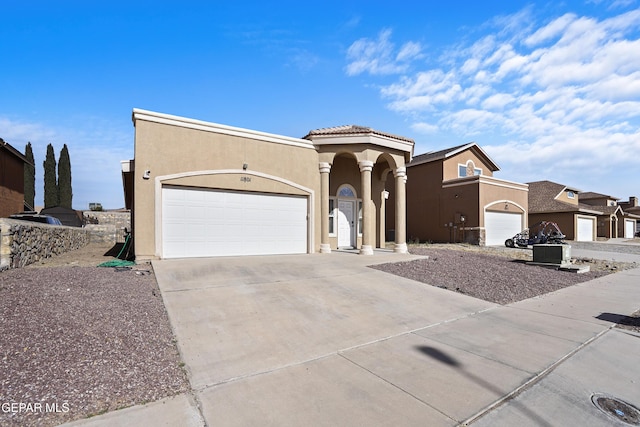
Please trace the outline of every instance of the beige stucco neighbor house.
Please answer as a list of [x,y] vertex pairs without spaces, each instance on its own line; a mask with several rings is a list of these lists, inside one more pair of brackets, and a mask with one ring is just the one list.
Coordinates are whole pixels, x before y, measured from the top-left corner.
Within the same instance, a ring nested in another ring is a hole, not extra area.
[[527,226],[528,200],[528,185],[499,179],[492,175],[500,169],[481,147],[474,142],[454,147],[415,156],[407,167],[408,182],[406,191],[407,205],[407,235],[412,240],[440,242],[465,242],[481,245],[503,245],[506,239],[510,238]]
[[394,205],[395,252],[406,252],[405,197],[406,165],[412,158],[414,140],[377,131],[367,127],[349,126],[314,130],[303,138],[294,138],[143,110],[134,109],[135,145],[133,160],[121,162],[126,205],[132,208],[132,226],[136,259],[145,259],[327,252],[337,248],[358,248],[361,254],[372,254],[373,248],[384,246],[384,226],[388,207],[385,186],[393,182]]
[[587,241],[596,241],[598,218],[606,214],[601,207],[589,205],[579,201],[580,189],[549,181],[529,182],[529,223],[534,224],[540,221],[551,221],[557,224],[568,240]]

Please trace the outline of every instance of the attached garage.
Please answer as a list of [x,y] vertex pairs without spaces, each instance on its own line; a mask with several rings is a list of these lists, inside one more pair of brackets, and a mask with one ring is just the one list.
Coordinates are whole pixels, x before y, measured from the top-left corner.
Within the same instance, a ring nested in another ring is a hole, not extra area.
[[636,221],[634,220],[625,219],[624,226],[624,237],[627,238],[633,238],[634,236],[635,231],[636,227]]
[[308,253],[308,198],[303,196],[218,190],[195,188],[164,186],[162,190],[162,214],[161,249],[163,258],[179,258],[247,255],[291,254]]
[[577,234],[576,241],[595,241],[596,217],[577,217]]
[[523,218],[522,214],[516,213],[509,213],[485,211],[485,243],[487,246],[496,245],[504,245],[505,240],[511,238],[523,229]]

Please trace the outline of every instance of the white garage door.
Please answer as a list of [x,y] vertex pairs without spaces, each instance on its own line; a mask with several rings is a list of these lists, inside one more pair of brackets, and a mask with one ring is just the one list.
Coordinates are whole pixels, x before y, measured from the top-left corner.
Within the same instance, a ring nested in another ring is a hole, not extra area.
[[485,211],[485,223],[486,245],[504,245],[505,240],[511,238],[516,234],[522,231],[522,214],[497,212],[491,212]]
[[625,219],[625,228],[624,237],[627,238],[633,238],[636,226],[635,222],[636,221],[632,220]]
[[595,218],[588,218],[578,217],[577,222],[577,241],[591,241],[595,240],[594,236]]
[[171,187],[162,187],[162,257],[167,258],[201,257],[243,255],[286,254],[307,253],[307,197],[293,196]]

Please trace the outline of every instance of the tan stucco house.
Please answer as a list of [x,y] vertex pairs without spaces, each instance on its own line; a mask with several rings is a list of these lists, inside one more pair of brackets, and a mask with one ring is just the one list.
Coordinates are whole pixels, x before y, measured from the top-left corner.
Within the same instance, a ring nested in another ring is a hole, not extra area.
[[412,159],[414,140],[358,126],[345,126],[311,131],[303,138],[295,138],[137,109],[133,109],[135,131],[134,159],[122,162],[126,206],[132,208],[132,227],[136,259],[145,259],[327,252],[339,248],[357,248],[361,254],[372,254],[374,248],[384,246],[385,224],[389,217],[386,187],[393,183],[394,205],[395,252],[406,252],[405,196],[406,164]]
[[568,240],[587,241],[596,241],[598,218],[606,214],[601,207],[589,205],[579,201],[580,191],[576,188],[545,180],[546,181],[529,182],[529,223],[533,224],[542,221],[551,221],[557,224]]
[[[528,200],[528,185],[499,179],[492,175],[500,168],[477,143],[469,143],[415,156],[407,166],[407,174],[408,178],[406,191],[407,207],[407,236],[412,240],[439,242],[464,242],[481,245],[503,245],[506,239],[510,238],[527,226]],[[387,227],[392,229],[391,223]]]

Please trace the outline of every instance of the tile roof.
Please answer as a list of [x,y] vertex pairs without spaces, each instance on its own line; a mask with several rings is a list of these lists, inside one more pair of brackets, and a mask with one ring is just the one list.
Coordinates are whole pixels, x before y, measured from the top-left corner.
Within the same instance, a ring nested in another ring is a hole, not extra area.
[[308,139],[312,136],[327,135],[366,135],[371,134],[414,143],[413,139],[380,131],[367,127],[355,125],[343,125],[345,126],[340,126],[324,128],[312,130],[302,139]]

